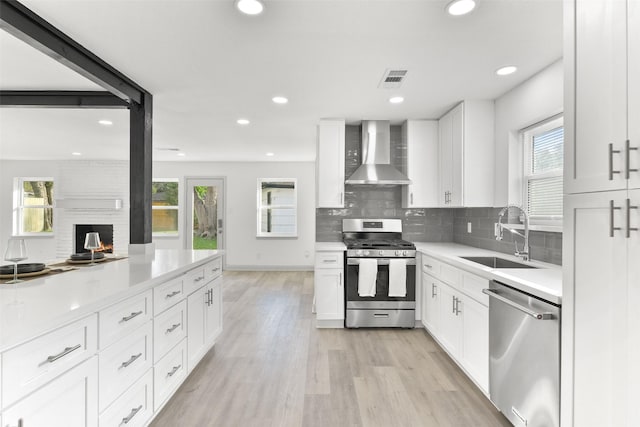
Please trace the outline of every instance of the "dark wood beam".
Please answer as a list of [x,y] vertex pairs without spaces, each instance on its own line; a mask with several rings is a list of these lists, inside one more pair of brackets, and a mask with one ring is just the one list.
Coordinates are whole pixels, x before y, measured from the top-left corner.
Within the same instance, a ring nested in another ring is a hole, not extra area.
[[131,101],[142,104],[145,91],[133,81],[79,44],[16,0],[0,0],[0,28],[22,40],[42,52],[65,65],[124,100]]
[[132,103],[130,109],[130,244],[142,244],[151,243],[152,239],[152,95],[146,92],[142,103]]
[[4,90],[0,92],[0,107],[31,107],[54,108],[129,108],[130,103],[106,91],[32,91]]

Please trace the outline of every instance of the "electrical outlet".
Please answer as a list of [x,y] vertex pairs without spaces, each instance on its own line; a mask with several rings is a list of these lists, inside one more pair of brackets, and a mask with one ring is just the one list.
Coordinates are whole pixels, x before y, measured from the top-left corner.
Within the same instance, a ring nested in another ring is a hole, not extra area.
[[471,222],[467,222],[467,233],[472,233],[472,224]]

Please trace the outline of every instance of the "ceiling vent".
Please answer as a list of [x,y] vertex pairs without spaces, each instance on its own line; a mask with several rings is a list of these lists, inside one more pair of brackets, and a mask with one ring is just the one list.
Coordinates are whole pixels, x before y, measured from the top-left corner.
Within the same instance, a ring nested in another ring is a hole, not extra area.
[[400,87],[404,81],[406,77],[408,70],[404,69],[387,69],[384,74],[382,79],[378,87],[382,89],[396,89]]

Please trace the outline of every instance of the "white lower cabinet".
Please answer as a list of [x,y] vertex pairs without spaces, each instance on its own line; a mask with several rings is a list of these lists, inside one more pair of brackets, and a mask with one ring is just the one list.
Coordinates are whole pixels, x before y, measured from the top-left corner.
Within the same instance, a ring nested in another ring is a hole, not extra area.
[[187,345],[186,340],[184,340],[165,355],[154,367],[154,410],[159,411],[167,399],[172,395],[174,390],[178,387],[186,376],[187,372]]
[[[489,342],[489,318],[488,299],[480,291],[488,286],[488,280],[460,270],[447,264],[431,261],[423,264],[422,287],[422,322],[426,329],[484,392],[488,394]],[[436,278],[433,274],[440,274],[440,279]],[[423,256],[423,261],[430,258]],[[438,265],[437,270],[433,265]]]
[[317,323],[318,327],[326,326],[335,327],[343,326],[345,315],[345,301],[343,261],[344,252],[334,251],[332,252],[316,252],[316,260],[314,274],[315,307]]
[[221,284],[222,279],[218,277],[211,282],[197,290],[188,296],[187,302],[188,322],[188,337],[187,342],[189,359],[187,365],[189,372],[194,368],[215,342],[222,330],[222,299],[221,295],[222,291]]
[[97,357],[94,356],[78,365],[64,374],[34,392],[14,405],[4,410],[2,416],[3,426],[21,426],[28,427],[32,426],[61,427],[94,427],[98,425],[98,388]]
[[99,427],[136,427],[145,426],[150,419],[154,412],[153,403],[153,369],[148,369],[145,374],[141,377],[132,385],[112,404],[100,415],[99,422]]

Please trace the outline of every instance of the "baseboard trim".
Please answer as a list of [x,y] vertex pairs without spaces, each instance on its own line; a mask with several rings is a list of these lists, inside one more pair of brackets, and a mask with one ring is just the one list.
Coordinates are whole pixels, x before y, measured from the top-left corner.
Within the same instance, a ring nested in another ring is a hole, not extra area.
[[314,271],[314,265],[306,266],[283,266],[277,265],[273,266],[257,265],[228,265],[224,266],[226,271]]

